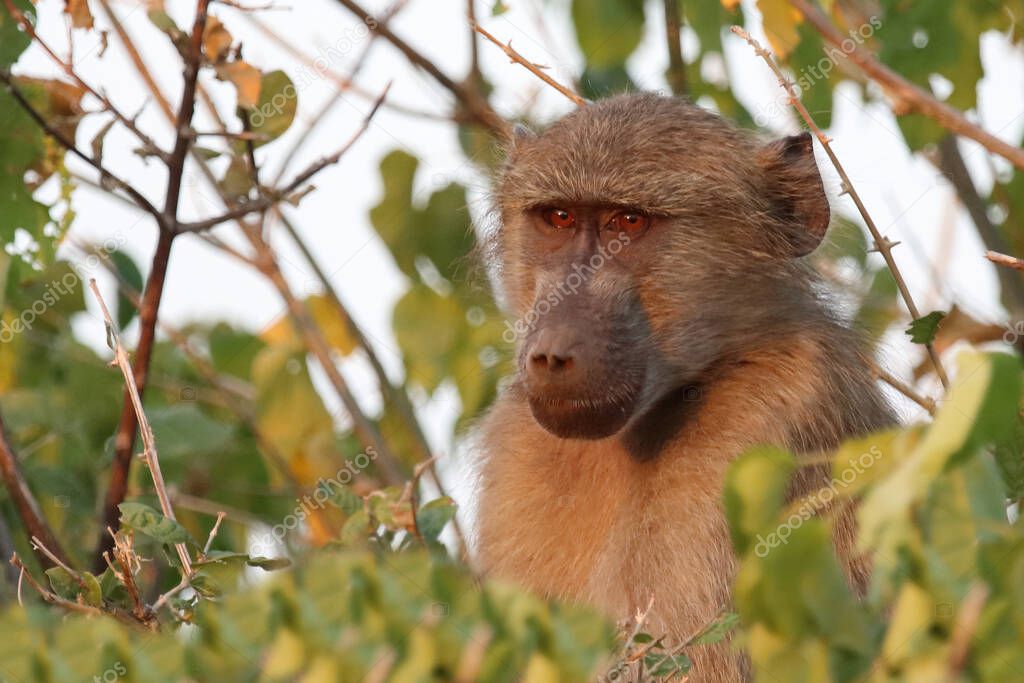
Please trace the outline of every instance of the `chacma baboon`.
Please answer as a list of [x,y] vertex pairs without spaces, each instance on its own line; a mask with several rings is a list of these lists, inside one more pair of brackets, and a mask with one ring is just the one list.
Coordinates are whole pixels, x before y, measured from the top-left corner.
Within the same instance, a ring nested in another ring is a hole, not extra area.
[[[476,448],[482,453],[476,553],[482,568],[548,595],[593,604],[616,618],[626,618],[655,599],[647,629],[679,639],[694,633],[729,604],[735,562],[720,500],[725,470],[734,457],[755,444],[777,444],[802,454],[835,447],[842,439],[888,425],[894,420],[853,334],[830,309],[814,270],[804,259],[823,239],[831,213],[807,133],[765,143],[708,111],[674,98],[635,93],[589,104],[562,118],[540,135],[518,132],[496,185],[495,202],[500,221],[492,250],[503,300],[519,334],[518,370],[477,430]],[[744,659],[727,644],[695,649],[692,682],[733,683],[746,678]],[[837,547],[855,584],[865,580],[864,564],[854,556],[852,517],[846,513],[834,524]],[[803,471],[791,488],[796,495],[825,484],[825,470]]]

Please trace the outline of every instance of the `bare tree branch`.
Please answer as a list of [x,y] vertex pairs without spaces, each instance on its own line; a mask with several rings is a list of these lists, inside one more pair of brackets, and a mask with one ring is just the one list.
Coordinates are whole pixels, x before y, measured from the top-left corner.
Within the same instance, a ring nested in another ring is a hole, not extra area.
[[100,175],[101,186],[109,192],[111,188],[120,190],[127,194],[136,205],[154,217],[160,227],[164,226],[164,217],[147,198],[122,179],[108,170],[97,160],[78,149],[75,143],[47,121],[40,112],[36,110],[17,86],[11,73],[6,70],[0,70],[0,81],[4,82],[11,95],[22,108],[45,133],[57,141],[60,145],[98,171]]
[[[130,399],[130,404],[140,425],[144,447],[143,456],[150,471],[156,493],[164,516],[172,520],[176,519],[164,482],[153,432],[143,409],[140,391],[135,381],[133,372],[129,362],[128,354],[123,345],[116,327],[96,284],[95,278],[89,284],[100,306],[106,326],[108,342],[114,353],[114,359],[123,376]],[[191,575],[191,559],[184,542],[175,545],[186,578]]]
[[492,109],[486,100],[475,89],[466,87],[464,83],[458,83],[444,73],[430,60],[413,48],[353,0],[336,0],[344,7],[363,21],[372,30],[387,40],[412,63],[425,71],[441,85],[452,93],[473,118],[500,138],[507,138],[511,132],[511,126]]
[[[8,434],[1,414],[0,416],[0,472],[10,497],[19,516],[30,537],[39,538],[59,560],[67,564],[68,557],[60,545],[42,513],[37,501],[25,481],[16,452]],[[46,568],[55,566],[55,562],[44,553],[36,549],[36,555],[41,565]]]
[[470,23],[475,31],[503,50],[510,60],[521,65],[547,84],[569,99],[578,106],[586,105],[586,100],[558,82],[544,72],[545,67],[532,62],[528,60],[511,47],[511,43],[504,44],[487,31],[475,23]]
[[1016,270],[1024,271],[1024,259],[1022,259],[993,251],[989,251],[984,255],[988,260],[995,264]]
[[[882,256],[895,280],[899,291],[913,319],[919,319],[921,315],[892,254],[893,243],[881,234],[858,194],[844,168],[831,147],[831,140],[816,124],[797,94],[793,84],[784,74],[770,53],[739,26],[733,26],[731,31],[749,43],[758,56],[762,58],[776,76],[781,87],[786,91],[790,103],[805,121],[811,131],[819,141],[839,175],[842,183],[842,193],[850,196],[869,230],[877,250]],[[927,344],[926,349],[940,381],[944,387],[948,388],[949,382],[939,357],[932,344]]]
[[855,44],[851,51],[842,46],[852,43],[844,33],[840,32],[825,14],[811,0],[789,0],[790,4],[802,14],[807,21],[828,43],[838,48],[869,77],[883,87],[903,112],[916,112],[928,117],[951,132],[976,141],[988,150],[1005,158],[1019,169],[1024,169],[1024,149],[1010,144],[989,133],[967,119],[962,112],[936,99],[931,93],[908,81],[876,59],[867,49]]
[[[178,232],[178,208],[185,162],[192,142],[191,125],[195,107],[196,87],[202,56],[202,40],[207,18],[209,0],[197,0],[194,21],[189,41],[184,72],[184,85],[176,122],[175,144],[168,160],[168,180],[163,214],[164,218],[143,296],[143,304],[139,314],[140,334],[133,365],[134,383],[140,395],[144,395],[155,338],[158,312],[163,292],[172,244]],[[117,528],[119,516],[118,508],[126,494],[134,444],[138,428],[138,417],[131,404],[130,393],[126,388],[124,404],[115,440],[115,456],[104,504],[101,528]],[[111,541],[106,534],[101,534],[93,565],[100,571],[103,567],[103,553],[111,549]]]
[[688,95],[686,65],[682,54],[681,31],[682,13],[680,0],[664,0],[664,6],[666,29],[666,39],[669,64],[666,76],[673,93],[677,95]]
[[[971,218],[980,237],[987,248],[993,252],[1005,252],[1009,250],[1009,246],[996,226],[989,220],[986,203],[979,195],[958,147],[957,138],[949,134],[939,143],[937,165],[944,175],[948,179]],[[1014,317],[1024,311],[1024,282],[1019,274],[1003,269],[996,269],[1004,299],[1004,304]]]
[[283,188],[270,190],[265,195],[253,200],[240,203],[222,214],[214,217],[190,223],[183,223],[178,226],[178,232],[200,232],[211,228],[221,223],[240,218],[252,213],[265,211],[295,192],[317,174],[327,167],[337,163],[367,130],[372,119],[379,109],[390,87],[390,82],[378,97],[359,127],[345,143],[334,153],[318,160],[301,172]]

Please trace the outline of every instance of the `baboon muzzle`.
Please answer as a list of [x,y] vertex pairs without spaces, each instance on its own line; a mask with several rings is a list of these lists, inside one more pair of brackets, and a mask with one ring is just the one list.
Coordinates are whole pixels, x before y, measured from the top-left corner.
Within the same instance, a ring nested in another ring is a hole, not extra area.
[[544,429],[562,438],[597,439],[608,437],[619,431],[630,420],[643,389],[644,355],[630,340],[632,326],[626,324],[628,315],[596,314],[581,293],[579,301],[573,301],[573,310],[560,312],[558,320],[543,321],[526,339],[520,355],[520,367],[533,416]]

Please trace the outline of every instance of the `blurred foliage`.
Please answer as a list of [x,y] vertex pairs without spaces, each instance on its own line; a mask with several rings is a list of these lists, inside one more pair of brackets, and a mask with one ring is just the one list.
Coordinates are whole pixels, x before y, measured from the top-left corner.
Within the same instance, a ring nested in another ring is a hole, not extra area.
[[363,551],[323,552],[309,562],[260,584],[201,604],[193,613],[194,628],[151,633],[107,621],[75,617],[63,619],[35,608],[10,607],[0,618],[4,637],[0,643],[0,673],[6,680],[54,683],[91,679],[162,683],[174,680],[215,681],[300,681],[307,683],[334,681],[387,680],[401,682],[462,680],[488,682],[583,680],[597,676],[612,651],[612,628],[581,608],[548,604],[505,585],[489,583],[479,587],[460,567],[413,553],[386,556]]
[[[134,467],[119,534],[143,559],[134,578],[150,596],[165,594],[178,584],[178,559],[169,544],[184,542],[197,559],[193,590],[167,599],[170,621],[156,634],[103,619],[59,616],[34,604],[8,607],[0,618],[0,679],[62,682],[80,677],[134,681],[313,681],[387,680],[576,681],[642,664],[651,678],[684,675],[690,660],[643,631],[614,643],[612,626],[585,610],[541,601],[509,587],[477,580],[448,556],[455,506],[446,496],[422,502],[413,487],[383,487],[381,474],[317,383],[304,339],[288,316],[258,334],[219,321],[187,325],[157,342],[145,399],[167,480],[174,490],[178,524],[162,517],[145,468]],[[756,449],[734,464],[725,499],[741,564],[735,614],[726,613],[690,643],[712,642],[737,627],[762,681],[1024,681],[1024,539],[1004,504],[1024,497],[1024,430],[1018,417],[1020,368],[1012,357],[969,353],[962,356],[957,389],[942,403],[935,422],[858,439],[832,455],[841,502],[861,498],[862,546],[874,552],[876,570],[866,601],[851,595],[831,551],[827,517],[802,517],[783,542],[761,555],[759,542],[794,519],[783,494],[794,458],[778,450]],[[73,333],[72,322],[87,322],[83,281],[109,269],[125,285],[112,308],[120,328],[137,327],[133,299],[147,273],[122,247],[124,234],[98,245],[71,242],[76,184],[57,148],[4,89],[0,92],[0,279],[0,406],[27,480],[76,567],[88,566],[123,397],[120,375]],[[472,264],[483,249],[467,208],[469,187],[462,178],[433,175],[409,152],[395,149],[379,161],[381,192],[368,218],[407,286],[390,315],[404,370],[396,388],[419,400],[452,390],[460,401],[451,447],[490,402],[511,361],[500,312]],[[837,0],[822,3],[841,30],[900,74],[963,110],[976,110],[982,34],[999,31],[1020,49],[1022,8],[1010,1]],[[960,339],[979,341],[978,323],[958,311],[930,313],[908,329],[892,275],[870,250],[860,223],[840,215],[813,259],[873,344],[893,328],[946,348]],[[729,77],[742,67],[727,27],[748,21],[738,1],[679,1],[685,57],[682,94],[752,129],[789,115],[783,99],[754,108],[738,100]],[[583,63],[575,84],[590,99],[636,87],[641,75],[632,58],[662,23],[662,5],[625,0],[573,0],[565,7]],[[227,26],[215,19],[202,37],[205,60],[236,95],[235,121],[261,155],[276,153],[296,125],[300,91],[292,74],[247,62]],[[836,86],[854,83],[865,102],[885,101],[846,62],[833,60],[818,34],[783,0],[756,0],[766,34],[820,126],[829,126]],[[6,491],[0,491],[0,515],[29,571],[61,598],[124,615],[136,607],[115,574],[39,570]],[[60,132],[74,139],[85,116],[103,125],[87,144],[100,160],[114,117],[82,106],[83,92],[67,80],[18,77],[18,87]],[[235,138],[196,149],[213,167],[224,196],[238,201],[257,197],[249,143]],[[999,168],[986,202],[993,221],[1014,253],[1024,253],[1024,175]],[[302,300],[337,358],[358,359],[364,353],[331,296],[316,292]],[[412,477],[417,456],[399,406],[385,399],[371,419]],[[486,174],[500,161],[499,147],[480,127],[460,120],[457,138],[468,160]],[[945,133],[927,118],[897,113],[897,122],[910,150],[927,152]],[[0,69],[9,69],[30,44],[6,10],[0,8]],[[181,51],[186,35],[158,0],[146,3],[148,20]],[[77,31],[93,25],[87,1],[71,0],[64,7]],[[218,510],[229,511],[209,549],[202,547]],[[872,464],[847,485],[843,476],[867,452]],[[33,22],[36,13],[30,0],[10,0]],[[289,557],[297,565],[267,578],[259,572],[283,567]],[[12,600],[14,584],[5,580],[0,599]],[[495,1],[496,17],[517,5]]]
[[[1024,536],[1020,522],[1009,523],[1004,500],[1019,493],[1021,367],[1017,357],[965,351],[958,357],[957,382],[931,424],[879,433],[848,442],[832,456],[833,485],[800,501],[785,504],[786,481],[796,466],[793,456],[775,449],[753,449],[734,463],[726,480],[726,507],[741,563],[734,596],[759,680],[862,682],[929,681],[1017,681],[1024,670],[1024,591]],[[847,503],[859,498],[859,547],[873,554],[873,572],[866,600],[852,595],[833,552],[827,519],[812,516],[813,510]]]

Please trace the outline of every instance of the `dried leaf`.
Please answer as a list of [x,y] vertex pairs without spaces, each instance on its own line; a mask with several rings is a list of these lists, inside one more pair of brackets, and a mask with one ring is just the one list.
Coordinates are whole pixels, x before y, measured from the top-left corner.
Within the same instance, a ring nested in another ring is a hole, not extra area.
[[236,88],[238,106],[248,109],[254,108],[259,100],[262,76],[259,70],[242,60],[218,65],[216,69],[218,79],[231,82]]
[[779,59],[785,60],[801,41],[797,27],[802,20],[802,15],[798,12],[785,0],[758,0],[757,5],[762,12],[764,30],[773,51]]
[[65,0],[65,7],[64,12],[70,16],[73,28],[84,28],[89,29],[93,28],[94,22],[93,16],[89,8],[86,0]]
[[117,119],[111,119],[101,128],[93,138],[91,142],[92,156],[94,160],[99,164],[102,160],[104,140],[107,134],[113,126]]
[[231,46],[233,39],[231,35],[216,17],[210,16],[204,29],[203,42],[203,52],[210,61],[214,63],[221,62],[226,57],[227,53]]

